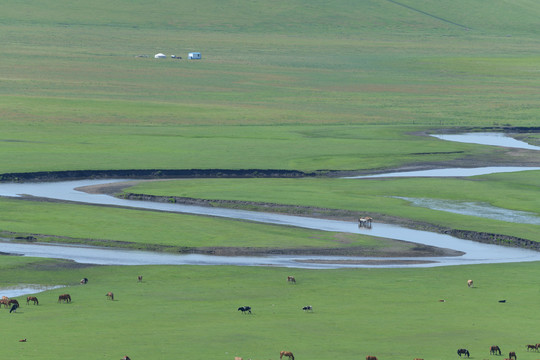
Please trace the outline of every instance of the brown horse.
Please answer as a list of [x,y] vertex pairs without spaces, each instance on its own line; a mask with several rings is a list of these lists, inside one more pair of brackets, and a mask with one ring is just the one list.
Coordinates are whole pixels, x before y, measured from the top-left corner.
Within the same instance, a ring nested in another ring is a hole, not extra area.
[[3,305],[4,305],[5,308],[9,307],[8,306],[9,298],[4,298],[4,296],[1,300],[0,298],[0,306]]
[[71,296],[68,294],[61,294],[63,295],[59,295],[58,300],[59,303],[63,301],[67,303],[70,303],[71,301]]
[[517,360],[517,357],[515,352],[509,352],[509,359],[515,358],[513,359]]
[[34,305],[39,305],[39,301],[38,301],[37,297],[33,296],[28,296],[27,299],[27,306],[31,300],[32,302],[33,300]]
[[490,354],[496,354],[498,352],[499,355],[501,355],[501,351],[499,347],[500,346],[495,345],[490,347]]
[[15,299],[11,299],[8,301],[8,305],[10,305],[17,304],[15,305],[19,306],[19,302]]
[[138,278],[138,282],[142,282],[143,278],[143,276],[139,275]]
[[296,284],[296,281],[294,276],[288,276],[287,279],[287,281],[292,283]]
[[368,355],[367,357],[366,355],[366,360],[377,360],[377,357],[375,356]]
[[290,360],[294,360],[294,356],[292,352],[288,351],[281,351],[280,354],[280,358],[281,360],[283,356],[284,356],[288,357]]
[[114,294],[112,292],[108,292],[106,295],[108,299],[113,300],[114,300]]
[[527,346],[527,351],[531,350],[531,349],[536,351],[538,350],[538,346],[537,345],[533,345],[529,344]]

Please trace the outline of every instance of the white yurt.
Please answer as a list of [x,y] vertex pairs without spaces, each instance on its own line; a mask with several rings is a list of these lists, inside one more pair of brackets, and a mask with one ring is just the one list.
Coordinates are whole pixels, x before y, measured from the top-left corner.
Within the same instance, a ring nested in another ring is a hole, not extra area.
[[166,55],[162,53],[157,53],[159,54],[155,54],[154,57],[155,58],[157,59],[166,58]]

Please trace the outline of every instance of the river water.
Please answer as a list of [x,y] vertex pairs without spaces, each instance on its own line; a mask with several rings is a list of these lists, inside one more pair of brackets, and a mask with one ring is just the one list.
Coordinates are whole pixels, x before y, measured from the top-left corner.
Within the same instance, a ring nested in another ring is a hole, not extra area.
[[[100,194],[89,194],[75,189],[80,187],[122,181],[126,180],[89,180],[46,183],[0,183],[0,196],[15,197],[26,195],[84,203],[127,207],[222,217],[336,232],[361,233],[461,251],[466,253],[462,256],[427,258],[391,258],[404,261],[400,263],[371,263],[370,260],[382,260],[378,258],[354,257],[300,256],[229,257],[201,255],[180,255],[80,246],[45,244],[23,244],[7,241],[0,243],[0,251],[27,256],[70,259],[82,263],[114,265],[164,265],[168,264],[262,266],[273,266],[318,269],[327,269],[357,267],[425,267],[457,265],[534,261],[540,261],[540,252],[522,249],[504,247],[463,240],[446,235],[410,229],[388,224],[375,223],[372,229],[359,228],[356,222],[350,222],[240,210],[127,200]],[[416,263],[416,260],[424,260],[429,262]],[[355,259],[358,263],[350,263]],[[349,262],[343,263],[344,258]]]

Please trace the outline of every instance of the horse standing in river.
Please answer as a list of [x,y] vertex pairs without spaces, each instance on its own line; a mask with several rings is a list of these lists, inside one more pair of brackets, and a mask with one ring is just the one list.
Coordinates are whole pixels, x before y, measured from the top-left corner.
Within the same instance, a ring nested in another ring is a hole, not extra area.
[[358,221],[359,221],[359,227],[362,227],[370,229],[372,226],[372,218],[368,216],[364,217],[360,217]]

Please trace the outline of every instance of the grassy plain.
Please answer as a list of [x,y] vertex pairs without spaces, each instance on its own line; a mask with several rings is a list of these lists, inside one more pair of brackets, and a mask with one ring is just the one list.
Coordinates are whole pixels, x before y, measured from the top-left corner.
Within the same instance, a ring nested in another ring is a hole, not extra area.
[[[537,318],[531,310],[537,302],[538,290],[534,285],[540,273],[536,263],[486,265],[420,269],[400,269],[310,270],[275,268],[172,266],[136,266],[110,267],[102,266],[66,269],[69,264],[50,260],[16,257],[3,257],[0,278],[1,284],[25,283],[68,286],[38,294],[40,306],[26,305],[21,297],[22,306],[12,315],[5,309],[0,310],[4,325],[8,330],[0,340],[4,357],[22,359],[39,358],[45,360],[63,358],[92,359],[118,359],[127,354],[133,359],[231,359],[235,356],[254,359],[277,359],[281,350],[291,350],[298,359],[361,359],[368,355],[376,355],[380,359],[408,360],[418,357],[429,359],[447,359],[456,357],[456,350],[462,347],[469,348],[473,359],[498,359],[489,355],[489,346],[497,344],[505,354],[515,350],[520,359],[536,359],[538,354],[524,350],[527,343],[537,343]],[[68,292],[74,301],[70,304],[57,304],[57,296]],[[249,304],[253,309],[253,315],[242,315],[236,308]],[[297,285],[286,283],[286,275],[295,275]],[[313,305],[314,313],[303,313],[302,306]],[[476,287],[471,289],[465,285],[468,278],[474,279]],[[114,291],[115,301],[106,300],[105,293]],[[90,279],[87,285],[77,284],[82,276]],[[143,283],[137,283],[137,275],[143,275]],[[27,343],[18,343],[25,337]]]
[[[273,2],[200,0],[110,1],[25,0],[2,5],[1,19],[3,47],[0,57],[0,173],[83,169],[264,168],[308,170],[364,170],[416,165],[469,162],[508,164],[535,160],[535,156],[477,145],[450,143],[410,133],[465,127],[537,126],[540,113],[538,70],[540,4],[529,0],[503,1],[456,0],[449,3],[437,1],[278,0]],[[520,359],[535,359],[537,354],[524,352],[525,344],[540,342],[536,337],[537,264],[507,264],[445,268],[318,271],[294,270],[299,284],[290,287],[284,280],[290,269],[227,267],[104,267],[75,268],[65,262],[1,256],[1,286],[24,283],[63,284],[71,287],[39,294],[40,306],[22,306],[15,315],[0,309],[7,331],[0,339],[3,357],[22,359],[118,359],[127,354],[133,359],[230,359],[234,356],[255,359],[276,359],[279,350],[289,349],[300,359],[358,359],[372,353],[382,359],[449,359],[460,346],[469,348],[474,358],[487,358],[490,344],[519,352]],[[479,200],[538,213],[536,179],[522,174],[465,180],[413,180],[361,181],[372,193],[351,188],[356,181],[314,179],[294,181],[252,180],[190,183],[189,194],[336,207],[385,212],[438,223],[501,231],[537,239],[537,228],[526,225],[509,227],[504,223],[427,211],[384,196],[396,194]],[[336,239],[307,231],[150,212],[0,199],[0,230],[134,242],[142,245],[186,243],[272,245],[334,244]],[[156,52],[183,56],[184,60],[153,60]],[[56,304],[59,292],[71,292],[73,304]],[[185,61],[187,51],[202,51],[203,61]],[[250,304],[256,314],[243,316],[235,308]],[[479,288],[466,289],[465,280],[474,278]],[[311,303],[315,313],[306,315],[299,308]],[[105,292],[115,291],[117,302],[106,301]],[[372,240],[354,236],[350,242],[369,244]],[[87,286],[76,285],[84,275],[91,280]],[[538,135],[530,134],[529,141],[540,143]],[[135,283],[138,274],[146,276],[142,284]],[[243,195],[232,185],[242,183]],[[175,184],[167,191],[179,192]]]

